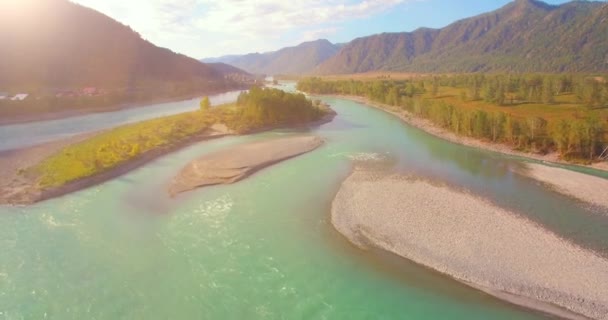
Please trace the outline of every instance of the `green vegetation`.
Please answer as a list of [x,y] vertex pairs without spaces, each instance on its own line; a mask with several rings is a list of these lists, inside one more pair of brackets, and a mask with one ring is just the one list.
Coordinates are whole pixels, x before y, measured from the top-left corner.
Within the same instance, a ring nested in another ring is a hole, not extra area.
[[270,126],[287,125],[297,125],[317,120],[326,115],[329,110],[325,108],[318,103],[314,103],[309,100],[302,94],[291,94],[278,89],[263,89],[253,86],[249,92],[244,92],[238,97],[237,104],[238,108],[237,117],[239,120],[234,129],[240,131],[249,131]]
[[211,106],[210,102],[209,97],[205,96],[200,102],[200,108],[202,111],[206,111],[210,109],[211,107]]
[[542,153],[557,151],[564,160],[589,162],[596,158],[608,143],[608,85],[604,78],[578,75],[482,75],[469,75],[436,76],[409,80],[391,81],[387,80],[361,81],[348,80],[328,81],[317,78],[303,79],[298,84],[298,90],[319,94],[340,94],[366,97],[373,101],[401,109],[428,120],[457,134],[509,145],[518,150]]
[[241,94],[238,103],[225,105],[146,121],[119,127],[103,132],[85,141],[69,146],[27,171],[38,177],[38,183],[43,188],[55,187],[109,170],[128,161],[139,158],[151,152],[161,149],[167,151],[206,135],[211,126],[215,124],[224,124],[236,133],[246,133],[254,130],[305,123],[319,119],[328,111],[316,105],[301,94],[291,94],[275,89],[262,89],[253,87],[250,92]]
[[123,126],[104,132],[85,141],[67,147],[58,153],[45,160],[33,168],[35,172],[39,177],[39,183],[43,188],[58,186],[77,179],[93,175],[114,167],[119,164],[138,157],[150,151],[158,148],[177,144],[197,134],[202,133],[211,126],[216,119],[210,115],[202,112],[192,112],[166,117]]

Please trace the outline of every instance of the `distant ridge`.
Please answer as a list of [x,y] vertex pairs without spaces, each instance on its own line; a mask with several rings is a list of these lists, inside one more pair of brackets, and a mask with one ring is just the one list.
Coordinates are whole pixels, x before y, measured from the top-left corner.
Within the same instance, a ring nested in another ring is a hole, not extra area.
[[231,74],[237,74],[251,76],[251,74],[241,69],[228,64],[223,63],[219,62],[215,62],[213,63],[206,63],[207,65],[220,74],[224,76]]
[[603,2],[575,1],[557,6],[534,0],[516,0],[495,11],[458,21],[442,29],[422,28],[412,32],[394,33],[385,33],[356,39],[343,47],[338,53],[315,68],[314,74],[343,74],[376,71],[431,72],[596,72],[608,70],[608,4]]
[[201,61],[209,63],[216,62],[222,62],[242,69],[250,73],[271,75],[280,74],[300,74],[309,72],[322,62],[335,55],[340,47],[324,39],[309,42],[305,42],[297,46],[284,48],[277,51],[265,53],[254,53],[243,55],[230,55],[217,58],[212,58],[202,59]]

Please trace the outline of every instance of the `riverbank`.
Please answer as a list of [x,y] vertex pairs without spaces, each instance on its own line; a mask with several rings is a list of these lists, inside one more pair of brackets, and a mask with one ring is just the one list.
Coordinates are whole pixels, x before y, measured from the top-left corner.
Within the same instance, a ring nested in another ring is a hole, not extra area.
[[331,221],[335,228],[353,243],[363,248],[378,247],[448,275],[462,282],[508,301],[568,318],[583,318],[579,314],[596,319],[608,319],[608,260],[562,239],[532,222],[514,213],[496,206],[481,198],[435,183],[410,177],[360,169],[356,169],[343,183],[332,204]]
[[270,125],[246,125],[244,130],[235,131],[226,125],[238,126],[238,120],[234,113],[234,106],[225,105],[207,112],[198,111],[160,118],[123,126],[95,134],[75,137],[59,142],[51,142],[34,147],[6,152],[1,155],[7,165],[0,181],[0,204],[26,205],[71,193],[115,178],[141,166],[161,156],[199,142],[235,134],[249,134],[281,128],[292,127],[300,128],[317,126],[332,121],[336,114],[330,107],[323,107],[314,118],[294,123],[287,122]]
[[6,125],[21,124],[35,122],[61,119],[80,116],[90,114],[111,112],[142,107],[149,105],[168,103],[194,99],[207,95],[212,95],[226,93],[238,90],[246,90],[246,87],[241,87],[228,90],[220,90],[204,91],[173,97],[155,98],[143,101],[129,102],[121,103],[103,107],[98,107],[87,109],[75,109],[59,112],[46,113],[26,114],[18,115],[13,117],[5,116],[0,117],[0,126]]
[[[514,156],[527,158],[541,161],[569,165],[573,164],[562,160],[561,160],[556,152],[549,153],[544,155],[528,152],[523,152],[514,150],[509,146],[503,144],[493,143],[466,136],[461,136],[436,125],[429,120],[417,117],[408,112],[389,105],[374,102],[366,98],[357,96],[341,95],[328,95],[328,96],[355,101],[378,109],[387,112],[396,116],[406,123],[444,140],[463,145],[491,151]],[[585,167],[608,172],[608,162],[602,162],[589,165],[579,165]]]
[[120,176],[166,154],[199,142],[231,135],[221,127],[216,127],[202,134],[194,136],[179,143],[155,149],[129,161],[120,164],[108,170],[57,187],[45,189],[40,187],[36,177],[25,172],[26,169],[35,166],[42,161],[67,147],[94,137],[97,133],[85,134],[58,141],[46,143],[32,147],[4,152],[0,154],[1,177],[0,182],[0,205],[27,205],[57,197],[96,185]]

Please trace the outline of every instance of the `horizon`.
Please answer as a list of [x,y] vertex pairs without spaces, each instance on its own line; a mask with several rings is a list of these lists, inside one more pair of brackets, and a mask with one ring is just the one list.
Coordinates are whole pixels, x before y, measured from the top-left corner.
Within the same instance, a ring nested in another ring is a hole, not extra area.
[[[514,0],[466,0],[456,3],[439,0],[334,0],[323,3],[313,0],[305,1],[294,6],[289,6],[275,0],[265,0],[262,4],[248,1],[214,3],[208,0],[184,0],[168,2],[164,0],[145,1],[137,0],[124,3],[119,0],[70,0],[75,3],[94,9],[128,26],[156,45],[196,59],[216,58],[228,55],[239,55],[271,52],[308,42],[325,39],[333,43],[347,43],[357,38],[383,33],[400,32],[410,32],[420,28],[441,28],[463,19],[499,9]],[[562,0],[551,0],[542,2],[552,5],[559,5],[572,1]],[[301,14],[308,11],[311,15]]]

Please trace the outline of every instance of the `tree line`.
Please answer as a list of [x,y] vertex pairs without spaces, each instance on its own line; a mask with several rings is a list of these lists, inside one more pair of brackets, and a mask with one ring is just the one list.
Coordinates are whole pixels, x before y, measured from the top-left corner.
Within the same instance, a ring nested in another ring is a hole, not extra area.
[[269,88],[252,87],[248,92],[242,92],[239,96],[236,103],[237,107],[236,121],[237,131],[245,131],[249,128],[258,128],[267,126],[284,125],[295,125],[305,123],[319,119],[328,111],[317,103],[308,99],[302,94],[288,93],[279,89]]
[[[606,100],[606,84],[599,79],[580,76],[558,75],[521,75],[517,76],[505,75],[457,75],[455,76],[440,76],[398,81],[380,80],[366,82],[351,80],[328,81],[318,78],[307,78],[299,81],[297,88],[302,91],[317,94],[336,94],[362,96],[366,97],[372,101],[396,107],[431,121],[435,124],[457,134],[509,145],[515,149],[530,152],[547,153],[556,150],[564,160],[581,160],[590,161],[596,158],[608,143],[606,134],[608,127],[606,119],[601,117],[594,109],[608,106]],[[434,99],[439,93],[439,87],[452,87],[460,90],[460,98],[465,101],[482,100],[498,105],[530,103],[544,103],[549,108],[559,106],[550,106],[555,95],[566,92],[574,93],[585,108],[581,108],[583,114],[571,119],[554,119],[535,116],[515,115],[505,112],[457,107],[440,99]]]

